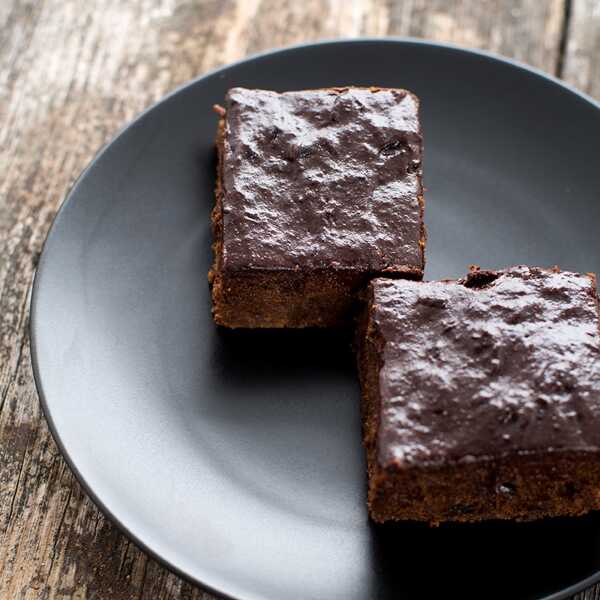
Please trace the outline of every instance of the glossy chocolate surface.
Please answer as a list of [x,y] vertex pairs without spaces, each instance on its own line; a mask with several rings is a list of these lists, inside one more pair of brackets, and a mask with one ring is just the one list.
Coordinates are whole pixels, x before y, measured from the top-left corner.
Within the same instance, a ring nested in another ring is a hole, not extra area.
[[405,90],[366,88],[340,88],[281,93],[234,88],[227,94],[223,156],[223,267],[230,270],[345,269],[374,272],[401,270],[419,271],[423,268],[422,221],[419,199],[421,193],[421,140],[417,98]]
[[384,341],[380,374],[381,416],[378,441],[378,454],[381,465],[425,464],[475,460],[528,452],[599,450],[600,444],[600,342],[595,280],[589,276],[520,266],[497,272],[476,272],[459,282],[418,282],[378,279],[373,282],[372,317]]

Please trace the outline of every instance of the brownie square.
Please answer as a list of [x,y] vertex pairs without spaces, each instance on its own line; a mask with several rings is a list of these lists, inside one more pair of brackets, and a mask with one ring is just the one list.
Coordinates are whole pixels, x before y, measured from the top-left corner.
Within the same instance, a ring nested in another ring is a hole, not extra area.
[[418,282],[375,279],[369,287],[369,301],[359,336],[359,364],[362,392],[363,433],[368,460],[370,514],[375,521],[414,520],[430,522],[500,519],[529,520],[547,516],[577,515],[600,507],[600,349],[598,301],[594,276],[519,266],[500,271],[472,271],[465,279],[452,282]]
[[219,160],[215,207],[213,212],[214,264],[208,279],[212,282],[213,313],[216,323],[230,327],[275,327],[342,326],[349,325],[358,305],[357,295],[375,275],[421,279],[424,265],[423,200],[421,178],[421,138],[417,98],[406,90],[371,88],[335,88],[282,93],[236,88],[229,90],[218,128],[217,144]]

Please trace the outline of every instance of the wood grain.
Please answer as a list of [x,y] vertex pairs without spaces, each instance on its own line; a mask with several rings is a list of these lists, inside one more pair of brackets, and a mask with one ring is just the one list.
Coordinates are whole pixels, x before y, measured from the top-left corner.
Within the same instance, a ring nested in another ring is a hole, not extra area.
[[569,32],[566,45],[565,62],[563,73],[565,80],[596,98],[600,98],[600,0],[573,0],[571,8],[569,27]]
[[[27,332],[29,287],[45,235],[67,189],[94,154],[123,124],[174,87],[216,66],[271,47],[325,38],[390,35],[420,36],[498,51],[554,73],[559,63],[565,8],[563,0],[522,0],[500,3],[489,0],[405,0],[401,2],[378,0],[313,0],[299,1],[251,0],[96,0],[2,0],[0,6],[0,167],[3,176],[0,181],[0,599],[137,599],[212,598],[150,560],[111,525],[84,494],[58,452],[41,413],[32,378]],[[598,49],[599,32],[597,2],[576,0],[563,70],[570,80],[596,94],[600,93],[599,68],[592,54]]]

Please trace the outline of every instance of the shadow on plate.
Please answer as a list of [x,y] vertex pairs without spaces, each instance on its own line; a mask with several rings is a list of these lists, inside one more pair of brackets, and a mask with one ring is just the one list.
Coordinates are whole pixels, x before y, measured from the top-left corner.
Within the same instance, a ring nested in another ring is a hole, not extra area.
[[275,378],[267,381],[273,383],[293,379],[299,374],[319,376],[354,376],[355,358],[352,349],[353,338],[350,332],[342,331],[311,329],[267,330],[230,330],[216,327],[213,350],[213,367],[229,374],[228,380],[230,384],[238,380],[246,385],[253,380],[265,381],[265,377]]
[[548,594],[564,589],[594,572],[599,558],[600,514],[592,514],[580,518],[566,519],[549,519],[528,523],[520,523],[496,521],[477,524],[444,524],[436,528],[417,523],[401,523],[371,524],[371,562],[374,574],[373,583],[373,597],[381,598],[418,597],[500,600],[539,600],[541,590]]

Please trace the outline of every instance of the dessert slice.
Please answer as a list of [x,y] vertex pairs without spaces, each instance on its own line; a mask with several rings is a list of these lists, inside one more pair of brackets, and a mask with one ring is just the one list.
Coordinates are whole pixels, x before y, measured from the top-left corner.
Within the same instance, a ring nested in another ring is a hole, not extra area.
[[500,271],[473,270],[464,280],[449,282],[418,282],[376,279],[369,286],[369,302],[360,333],[359,364],[363,398],[363,424],[369,476],[368,505],[374,521],[413,520],[430,522],[500,519],[528,520],[548,516],[581,514],[600,507],[600,345],[598,301],[594,276],[519,266]]
[[236,88],[229,90],[218,128],[217,144],[219,160],[215,207],[213,212],[214,264],[209,275],[212,285],[213,313],[216,323],[230,327],[322,327],[350,325],[358,303],[357,294],[371,278],[382,275],[420,279],[423,273],[425,240],[421,175],[421,139],[417,97],[403,89],[337,88],[282,93]]

